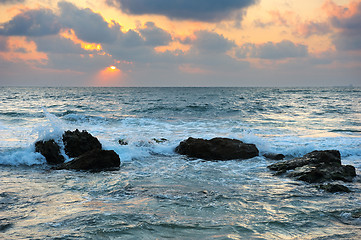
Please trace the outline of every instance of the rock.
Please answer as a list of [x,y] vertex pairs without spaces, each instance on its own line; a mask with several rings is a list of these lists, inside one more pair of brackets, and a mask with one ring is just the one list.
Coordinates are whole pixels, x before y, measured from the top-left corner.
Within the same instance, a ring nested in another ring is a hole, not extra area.
[[268,159],[275,160],[283,160],[285,157],[285,155],[281,154],[270,153],[267,153],[263,154],[264,157]]
[[311,183],[322,182],[335,180],[339,180],[349,182],[356,176],[356,172],[354,167],[349,165],[341,165],[341,157],[339,151],[335,150],[327,150],[323,151],[314,151],[305,155],[300,158],[278,162],[267,167],[270,169],[277,172],[276,175],[285,174],[289,177]]
[[99,149],[99,151],[102,147],[101,143],[99,142],[97,138],[93,137],[91,134],[84,130],[81,132],[77,129],[74,131],[66,131],[63,135],[64,149],[66,154],[70,157],[77,157],[87,152],[95,149]]
[[112,170],[120,167],[120,160],[118,155],[112,150],[105,150],[95,149],[88,152],[76,158],[69,162],[63,164],[55,168],[56,170],[60,170],[64,169],[69,170],[71,169],[76,170],[90,170],[95,171],[108,170]]
[[120,145],[128,145],[128,142],[124,139],[119,139],[118,142]]
[[214,138],[210,140],[189,137],[187,140],[182,141],[176,148],[174,152],[191,157],[199,158],[207,160],[221,160],[244,159],[248,159],[259,155],[259,151],[254,144],[246,144],[239,140],[226,138]]
[[50,140],[46,141],[37,141],[35,144],[35,151],[41,153],[45,158],[48,164],[53,164],[51,165],[59,164],[64,162],[64,158],[60,153],[60,148],[58,144],[53,140]]
[[169,141],[165,138],[158,139],[154,138],[153,138],[152,140],[156,143],[163,143]]
[[320,189],[322,189],[326,191],[332,193],[341,192],[345,192],[347,193],[352,191],[347,187],[340,184],[327,184],[325,185],[320,185]]

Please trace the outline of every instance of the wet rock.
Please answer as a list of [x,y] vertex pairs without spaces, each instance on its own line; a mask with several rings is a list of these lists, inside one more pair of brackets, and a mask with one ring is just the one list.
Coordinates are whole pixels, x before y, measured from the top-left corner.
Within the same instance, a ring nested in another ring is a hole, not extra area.
[[64,158],[61,154],[59,145],[53,140],[49,140],[47,141],[37,141],[35,144],[35,151],[41,153],[45,158],[48,164],[52,164],[52,165],[64,163]]
[[285,157],[286,156],[282,154],[270,153],[267,153],[263,154],[264,157],[268,159],[275,160],[283,160]]
[[55,168],[56,170],[60,170],[64,169],[69,170],[73,169],[74,170],[87,170],[94,171],[111,170],[119,168],[120,164],[120,160],[118,155],[112,150],[105,150],[95,149],[88,152],[76,158],[69,162],[63,164]]
[[320,189],[322,189],[328,192],[333,193],[340,192],[344,192],[348,193],[352,191],[347,187],[343,185],[339,184],[327,184],[325,185],[320,185]]
[[77,129],[74,131],[66,131],[63,135],[64,149],[66,154],[70,157],[77,157],[85,153],[95,149],[99,149],[99,151],[102,147],[102,146],[98,139],[92,136],[91,134],[84,130],[81,132]]
[[329,181],[338,180],[349,182],[356,176],[356,172],[354,167],[350,165],[345,165],[347,166],[341,164],[341,157],[339,151],[335,150],[327,150],[323,151],[314,151],[305,155],[300,158],[278,162],[267,167],[270,169],[277,172],[276,175],[285,174],[289,177],[304,181],[309,183],[313,183]]
[[183,141],[176,147],[175,152],[184,155],[191,157],[199,158],[207,160],[221,160],[244,159],[248,159],[259,155],[259,151],[254,144],[250,144],[244,143],[240,140],[225,138],[215,138],[208,140],[197,138],[191,138],[191,137]]
[[165,138],[162,138],[158,139],[154,138],[152,140],[156,143],[163,143],[169,141]]
[[120,145],[128,145],[128,142],[124,139],[119,139],[118,142]]

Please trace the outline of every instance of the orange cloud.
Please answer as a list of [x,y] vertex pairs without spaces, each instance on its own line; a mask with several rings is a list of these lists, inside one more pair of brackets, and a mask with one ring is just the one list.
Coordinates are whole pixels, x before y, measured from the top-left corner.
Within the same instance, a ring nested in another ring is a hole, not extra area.
[[102,48],[101,44],[93,43],[88,43],[81,40],[77,37],[73,29],[67,29],[69,30],[64,30],[60,32],[60,36],[61,36],[72,41],[76,44],[80,44],[81,46],[84,50],[93,51],[101,51],[102,49]]
[[322,10],[323,10],[330,16],[342,18],[350,17],[351,16],[358,12],[358,6],[361,2],[361,1],[353,1],[348,4],[348,6],[342,6],[338,5],[332,0],[326,0],[324,4],[322,6]]

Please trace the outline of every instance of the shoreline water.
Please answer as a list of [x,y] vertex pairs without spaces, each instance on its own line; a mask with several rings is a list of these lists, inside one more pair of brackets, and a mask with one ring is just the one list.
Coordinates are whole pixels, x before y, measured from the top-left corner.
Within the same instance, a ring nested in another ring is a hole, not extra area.
[[[0,88],[0,185],[0,237],[7,239],[160,239],[168,238],[187,239],[354,239],[360,238],[361,222],[357,215],[361,210],[361,182],[358,176],[352,183],[345,183],[353,192],[331,194],[318,189],[311,185],[283,177],[275,177],[266,167],[274,162],[261,156],[242,161],[216,162],[191,161],[173,152],[179,142],[189,137],[211,138],[216,137],[229,137],[256,144],[261,154],[266,152],[283,153],[288,158],[299,157],[314,150],[336,149],[340,151],[343,164],[354,165],[359,176],[361,169],[361,88],[309,88],[305,89],[243,88],[117,88]],[[59,138],[64,131],[77,129],[86,130],[99,139],[105,149],[114,149],[120,157],[122,167],[116,172],[93,173],[66,171],[48,171],[43,157],[34,151],[34,144],[37,139]],[[153,142],[153,138],[166,138],[167,142]],[[119,139],[125,139],[129,145],[119,145]]]

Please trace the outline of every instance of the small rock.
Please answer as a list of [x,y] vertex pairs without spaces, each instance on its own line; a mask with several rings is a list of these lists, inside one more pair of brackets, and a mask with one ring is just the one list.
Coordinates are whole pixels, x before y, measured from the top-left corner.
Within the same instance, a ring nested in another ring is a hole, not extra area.
[[120,145],[128,145],[128,142],[124,139],[119,139],[118,142]]
[[60,148],[58,144],[53,140],[50,140],[46,141],[37,141],[35,144],[35,151],[41,153],[45,158],[48,164],[53,164],[51,165],[59,164],[64,162],[64,158],[60,153]]
[[275,160],[283,160],[285,157],[285,155],[281,154],[270,153],[267,153],[263,154],[264,157],[268,159]]

